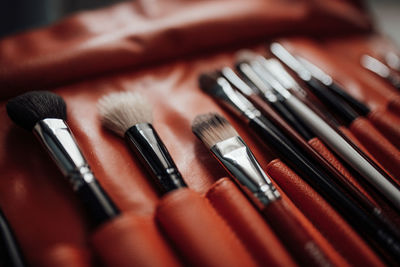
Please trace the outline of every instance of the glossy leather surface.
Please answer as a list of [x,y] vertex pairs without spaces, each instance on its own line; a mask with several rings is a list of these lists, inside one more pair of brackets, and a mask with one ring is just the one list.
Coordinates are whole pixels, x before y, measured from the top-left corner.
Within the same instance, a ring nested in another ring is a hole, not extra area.
[[[90,242],[99,232],[89,228],[83,210],[62,176],[32,134],[14,126],[5,113],[5,104],[7,99],[24,91],[48,88],[65,98],[68,110],[68,122],[83,152],[102,186],[123,212],[129,212],[137,216],[153,216],[160,199],[142,166],[130,152],[121,138],[102,128],[97,114],[96,103],[103,94],[116,91],[131,91],[140,92],[149,98],[154,107],[154,126],[170,152],[189,187],[200,193],[206,193],[214,182],[226,174],[202,143],[195,138],[190,129],[191,120],[200,113],[219,112],[226,116],[253,151],[262,166],[276,157],[259,143],[235,117],[221,108],[198,88],[197,79],[199,73],[227,65],[232,66],[236,50],[243,47],[263,49],[265,37],[277,37],[295,33],[330,37],[333,43],[353,48],[355,40],[343,38],[342,34],[368,32],[370,25],[368,16],[347,1],[283,0],[234,0],[200,1],[170,0],[166,1],[137,1],[116,5],[105,9],[78,14],[47,28],[16,35],[0,41],[0,171],[0,204],[12,227],[27,259],[34,266],[50,260],[58,244],[72,248],[71,257],[56,256],[58,263],[86,259],[86,252],[95,258]],[[361,71],[343,71],[337,59],[321,57],[313,42],[292,38],[291,42],[317,60],[319,64],[328,64],[331,75],[338,77],[348,91],[361,100],[365,100],[372,108],[384,106],[398,94],[373,76]],[[346,262],[309,221],[294,205],[289,198],[285,197],[304,224],[338,265],[345,266]],[[319,203],[319,198],[313,200],[314,194],[306,191],[309,201]],[[339,54],[337,47],[328,47],[324,41],[319,44]],[[297,190],[284,184],[282,191]],[[349,69],[354,68],[355,62],[348,62]],[[365,251],[364,245],[360,244],[360,250]],[[382,89],[377,90],[376,85],[382,85]]]

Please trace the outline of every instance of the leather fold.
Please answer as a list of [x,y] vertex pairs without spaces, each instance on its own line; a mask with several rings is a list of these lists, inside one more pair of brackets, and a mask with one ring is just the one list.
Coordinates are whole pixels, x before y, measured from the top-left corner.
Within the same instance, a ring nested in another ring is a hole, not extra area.
[[365,32],[371,29],[369,18],[360,10],[352,5],[343,1],[328,0],[323,2],[307,0],[278,1],[272,0],[251,0],[247,1],[233,0],[201,1],[176,0],[172,1],[158,0],[152,2],[142,1],[130,1],[99,10],[89,11],[71,16],[49,27],[26,33],[19,34],[0,41],[0,79],[1,97],[7,97],[35,88],[54,86],[91,76],[128,67],[138,68],[167,60],[234,44],[245,43],[284,33],[309,33],[318,34],[322,32],[331,34],[347,32]]
[[190,189],[179,189],[169,193],[161,199],[156,211],[156,217],[163,230],[189,265],[194,266],[258,266],[251,255],[232,230],[218,214],[214,209],[207,199]]
[[119,216],[99,228],[91,237],[91,243],[97,256],[105,266],[161,266],[176,267],[182,265],[168,242],[162,237],[162,233],[158,230],[153,216],[139,216],[128,213]]
[[270,162],[266,168],[268,173],[272,178],[294,203],[299,209],[322,234],[336,250],[346,259],[349,264],[357,266],[384,266],[384,264],[373,251],[365,242],[337,212],[315,191],[295,173],[281,161],[277,159]]

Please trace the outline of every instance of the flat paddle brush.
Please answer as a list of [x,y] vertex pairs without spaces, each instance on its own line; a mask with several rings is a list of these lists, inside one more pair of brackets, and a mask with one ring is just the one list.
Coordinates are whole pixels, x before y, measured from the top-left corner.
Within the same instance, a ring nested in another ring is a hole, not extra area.
[[120,93],[112,93],[101,98],[98,103],[98,108],[102,124],[107,128],[125,139],[129,146],[144,164],[154,178],[159,188],[164,193],[186,186],[186,185],[181,175],[167,149],[161,139],[152,125],[152,107],[144,97],[139,94],[128,92],[122,92]]
[[192,130],[197,137],[208,147],[217,159],[240,185],[244,187],[244,191],[248,193],[250,198],[261,211],[268,222],[277,233],[280,238],[297,259],[303,264],[309,266],[331,266],[330,262],[311,237],[300,224],[283,202],[279,193],[273,185],[268,177],[262,169],[249,148],[235,130],[226,119],[218,114],[212,113],[197,116],[192,123]]
[[66,122],[66,105],[62,97],[56,94],[46,91],[32,91],[13,98],[7,104],[7,113],[14,123],[29,131],[32,131],[42,144],[65,177],[67,178],[71,185],[73,190],[80,199],[88,213],[91,220],[96,226],[118,215],[119,211],[97,181],[81,151],[71,131]]

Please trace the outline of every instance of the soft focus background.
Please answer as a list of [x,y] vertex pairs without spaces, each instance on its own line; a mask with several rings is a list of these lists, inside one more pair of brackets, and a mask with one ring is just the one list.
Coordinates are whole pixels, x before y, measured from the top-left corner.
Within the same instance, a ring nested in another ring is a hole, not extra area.
[[[11,34],[41,26],[55,22],[65,15],[82,10],[93,9],[99,7],[110,5],[114,3],[124,1],[122,0],[0,0],[0,38]],[[400,0],[365,0],[368,6],[375,19],[375,24],[380,31],[388,35],[400,46]]]

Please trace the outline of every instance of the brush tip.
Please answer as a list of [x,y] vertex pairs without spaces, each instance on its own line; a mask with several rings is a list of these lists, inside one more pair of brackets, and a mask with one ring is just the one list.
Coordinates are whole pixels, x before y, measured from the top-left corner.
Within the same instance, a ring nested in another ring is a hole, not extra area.
[[140,123],[152,123],[152,107],[145,97],[138,93],[126,92],[117,92],[115,93],[111,93],[102,97],[98,102],[98,109],[101,121],[104,126],[110,130],[123,137],[128,129],[133,126]]
[[209,113],[196,116],[192,123],[192,130],[195,135],[200,139],[210,148],[217,143],[238,135],[236,131],[226,119],[222,116],[216,113]]
[[48,91],[32,91],[27,93],[23,94],[11,99],[7,103],[6,108],[8,115],[13,122],[21,127],[31,131],[37,122],[44,119],[49,118],[55,118],[59,119],[66,120],[66,105],[62,97],[58,95]]

